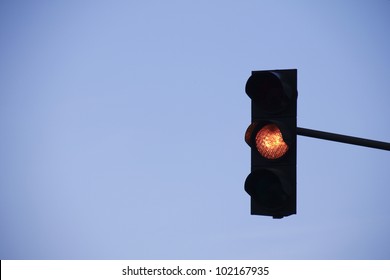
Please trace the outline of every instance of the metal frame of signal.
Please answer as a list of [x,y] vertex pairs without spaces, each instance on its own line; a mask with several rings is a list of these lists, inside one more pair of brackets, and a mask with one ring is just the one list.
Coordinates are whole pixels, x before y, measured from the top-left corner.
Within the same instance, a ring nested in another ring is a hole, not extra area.
[[367,147],[379,149],[386,150],[390,151],[390,143],[373,140],[344,135],[315,130],[297,127],[297,135],[304,136],[321,139],[326,140],[334,141],[343,143],[350,144]]

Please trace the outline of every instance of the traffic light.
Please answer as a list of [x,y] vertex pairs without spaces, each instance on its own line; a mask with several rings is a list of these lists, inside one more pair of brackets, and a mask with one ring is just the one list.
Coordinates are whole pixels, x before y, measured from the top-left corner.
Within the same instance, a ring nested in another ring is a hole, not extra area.
[[246,93],[251,99],[251,123],[245,134],[245,140],[251,148],[251,172],[245,182],[245,190],[251,197],[251,214],[270,216],[274,218],[282,218],[296,213],[296,173],[297,97],[297,69],[288,70],[254,71],[246,84]]

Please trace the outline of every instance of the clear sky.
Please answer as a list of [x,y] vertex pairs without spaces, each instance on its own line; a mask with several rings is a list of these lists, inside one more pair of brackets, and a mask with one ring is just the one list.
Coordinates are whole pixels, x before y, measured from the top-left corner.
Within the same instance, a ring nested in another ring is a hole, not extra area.
[[298,214],[280,220],[250,215],[250,198],[244,190],[244,181],[250,171],[250,150],[244,141],[244,133],[250,122],[250,100],[243,89],[252,70],[298,68],[298,126],[390,142],[390,70],[390,0],[325,1],[211,0],[175,1],[169,0],[43,1],[1,0],[0,9],[0,259],[390,259],[390,152],[298,136],[297,158]]

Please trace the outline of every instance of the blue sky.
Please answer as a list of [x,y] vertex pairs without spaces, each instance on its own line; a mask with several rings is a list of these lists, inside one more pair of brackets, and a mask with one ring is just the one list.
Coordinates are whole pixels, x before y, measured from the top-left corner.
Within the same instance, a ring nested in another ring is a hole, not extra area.
[[298,126],[390,142],[389,122],[390,40],[390,0],[358,1],[198,1],[29,1],[0,1],[0,259],[390,259],[389,152],[308,138],[298,136],[297,158],[298,214],[280,220],[250,215],[250,198],[244,190],[244,181],[250,170],[250,150],[244,141],[244,133],[250,122],[250,100],[243,90],[252,70],[298,68]]

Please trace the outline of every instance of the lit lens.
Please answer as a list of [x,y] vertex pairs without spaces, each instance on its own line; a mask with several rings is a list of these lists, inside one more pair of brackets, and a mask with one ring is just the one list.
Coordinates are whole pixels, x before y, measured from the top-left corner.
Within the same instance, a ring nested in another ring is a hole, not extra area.
[[282,134],[279,128],[274,124],[267,124],[263,128],[259,130],[256,136],[256,147],[260,154],[264,157],[268,159],[277,159],[285,155],[288,150],[288,145],[284,142]]

